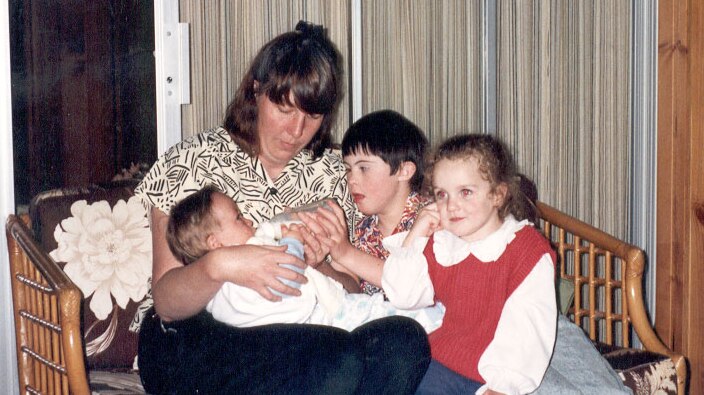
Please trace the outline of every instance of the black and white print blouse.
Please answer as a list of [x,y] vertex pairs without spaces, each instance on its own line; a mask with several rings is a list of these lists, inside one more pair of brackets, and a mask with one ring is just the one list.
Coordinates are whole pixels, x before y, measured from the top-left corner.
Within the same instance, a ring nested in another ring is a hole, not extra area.
[[[245,153],[231,138],[227,131],[219,127],[188,138],[172,147],[158,159],[135,190],[135,194],[150,212],[151,207],[156,207],[168,215],[171,209],[177,202],[207,185],[212,184],[235,200],[244,216],[258,225],[288,207],[292,208],[324,198],[335,198],[347,214],[347,222],[349,234],[360,216],[348,192],[344,163],[339,150],[326,150],[320,158],[314,158],[308,150],[303,150],[290,161],[276,180],[272,181],[267,175],[261,162]],[[138,332],[145,313],[154,304],[150,294],[140,305],[130,326],[131,331]]]
[[147,208],[155,207],[168,214],[176,202],[209,184],[213,184],[226,194],[234,199],[243,215],[257,224],[265,221],[289,207],[293,208],[307,203],[326,198],[335,198],[347,214],[348,227],[354,226],[357,216],[355,206],[348,192],[344,164],[339,150],[327,149],[321,157],[313,158],[311,151],[303,150],[290,161],[276,180],[270,180],[258,158],[249,156],[235,143],[225,129],[218,127],[193,136],[173,146],[157,160],[135,191]]

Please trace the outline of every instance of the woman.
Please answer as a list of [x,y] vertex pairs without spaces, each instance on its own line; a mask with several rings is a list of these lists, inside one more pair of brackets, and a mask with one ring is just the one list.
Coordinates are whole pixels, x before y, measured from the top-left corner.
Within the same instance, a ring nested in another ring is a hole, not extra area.
[[[257,224],[290,207],[324,198],[336,198],[351,219],[354,210],[348,194],[340,152],[331,150],[330,130],[339,101],[341,80],[340,59],[334,46],[325,36],[322,27],[299,22],[296,31],[282,34],[265,45],[254,59],[227,111],[223,127],[203,132],[176,145],[160,158],[135,192],[150,208],[153,249],[152,292],[155,308],[146,315],[140,331],[139,366],[144,388],[151,393],[412,393],[422,377],[429,362],[429,348],[424,331],[413,321],[400,317],[375,321],[350,333],[330,327],[280,324],[249,328],[233,328],[216,322],[203,308],[226,280],[252,289],[273,302],[280,299],[272,290],[289,295],[298,295],[299,291],[282,283],[277,277],[303,283],[306,277],[284,267],[280,263],[304,267],[304,262],[285,252],[283,247],[239,246],[218,249],[185,267],[169,251],[165,237],[168,211],[177,201],[208,184],[214,184],[236,201],[243,215]],[[355,279],[322,261],[327,251],[312,235],[306,235],[306,261],[332,277],[346,280],[350,287],[357,287]]]

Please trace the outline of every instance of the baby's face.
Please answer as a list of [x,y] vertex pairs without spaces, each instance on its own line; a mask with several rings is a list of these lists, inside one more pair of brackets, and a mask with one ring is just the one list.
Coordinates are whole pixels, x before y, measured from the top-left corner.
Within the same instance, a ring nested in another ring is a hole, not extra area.
[[241,245],[254,235],[254,230],[252,221],[244,218],[234,201],[226,195],[216,192],[213,196],[213,205],[212,210],[213,214],[218,220],[220,224],[220,228],[213,233],[223,246]]

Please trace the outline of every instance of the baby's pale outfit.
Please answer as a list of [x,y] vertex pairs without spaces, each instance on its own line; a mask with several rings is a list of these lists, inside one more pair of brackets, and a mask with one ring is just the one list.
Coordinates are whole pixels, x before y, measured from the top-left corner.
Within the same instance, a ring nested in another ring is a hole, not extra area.
[[[393,315],[400,315],[412,318],[419,322],[429,334],[442,324],[445,308],[440,304],[420,309],[406,310],[396,308],[383,298],[382,294],[369,295],[365,294],[348,294],[341,284],[311,267],[307,267],[303,273],[309,281],[300,287],[301,296],[294,297],[288,296],[277,302],[272,302],[264,298],[255,291],[232,283],[225,283],[207,305],[206,309],[218,320],[237,327],[247,327],[277,323],[307,323],[333,326],[350,331],[359,326],[372,320]],[[247,244],[268,245],[288,245],[287,252],[303,259],[303,244],[294,238],[281,238],[281,224],[262,223]]]

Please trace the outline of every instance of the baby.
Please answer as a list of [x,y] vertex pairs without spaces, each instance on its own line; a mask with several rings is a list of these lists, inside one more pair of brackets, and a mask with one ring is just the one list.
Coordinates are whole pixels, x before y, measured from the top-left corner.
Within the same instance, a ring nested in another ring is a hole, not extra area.
[[[309,280],[306,284],[291,284],[301,289],[301,296],[295,297],[287,296],[278,302],[268,301],[253,290],[231,283],[225,283],[205,307],[215,319],[239,327],[247,327],[277,323],[305,323],[329,325],[350,330],[374,319],[394,315],[403,315],[415,319],[430,333],[441,325],[445,309],[442,305],[412,310],[397,309],[383,299],[382,295],[347,294],[342,285],[311,267],[307,267],[303,273]],[[208,186],[176,203],[171,211],[166,236],[169,247],[176,258],[187,265],[216,248],[245,244],[272,245],[287,245],[287,252],[303,258],[303,248],[301,233],[302,225],[296,221],[262,223],[255,232],[251,221],[243,217],[235,202],[212,186]],[[301,268],[286,266],[300,272]]]

